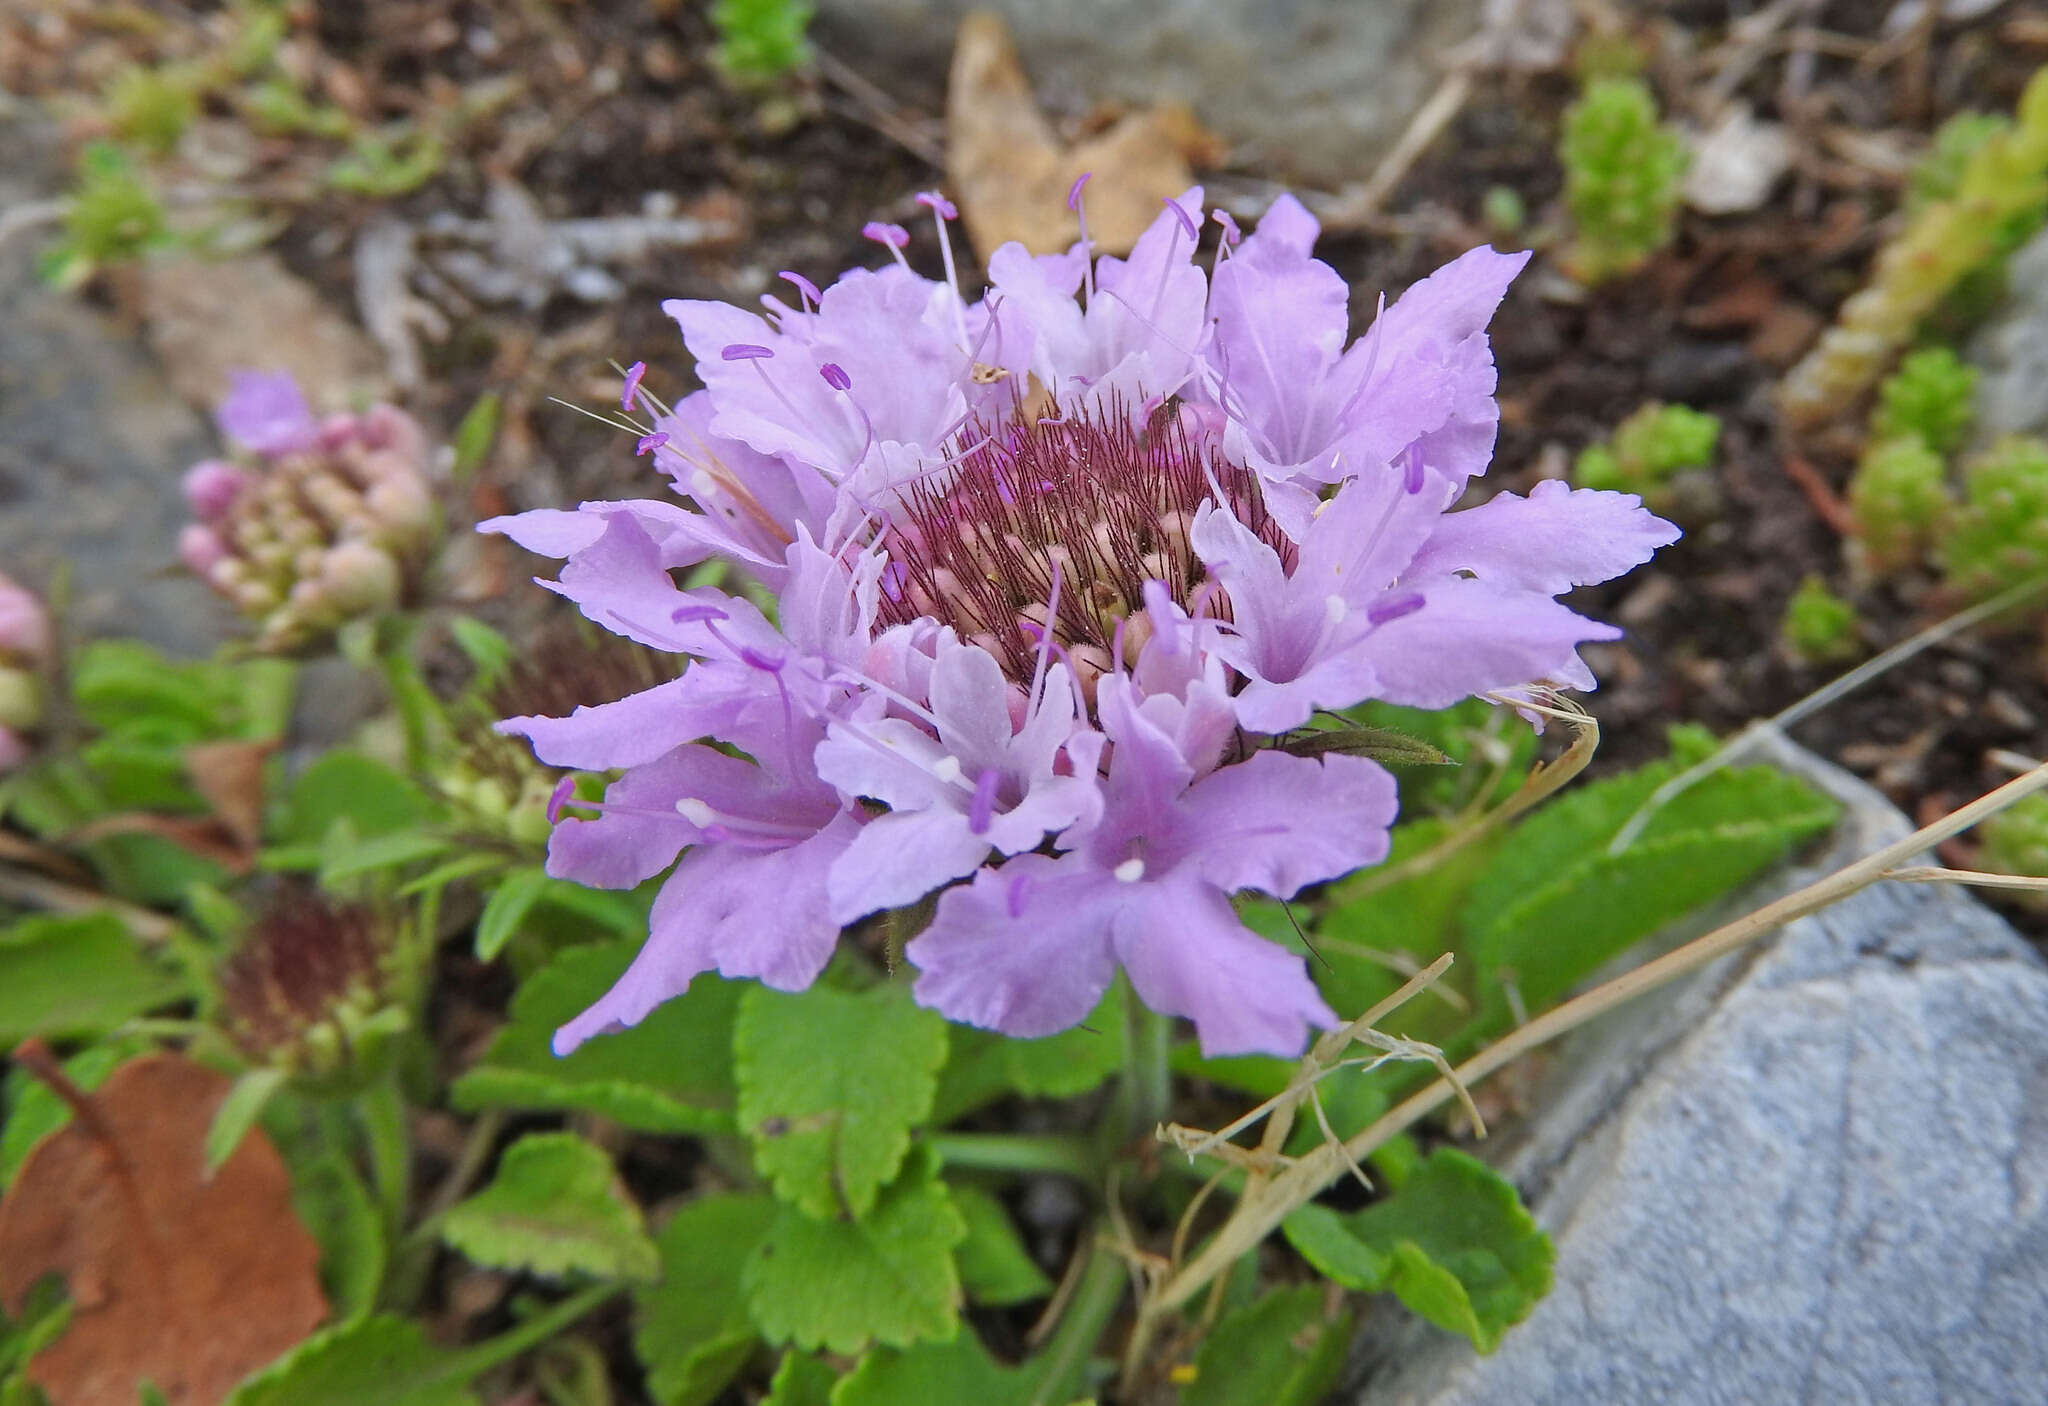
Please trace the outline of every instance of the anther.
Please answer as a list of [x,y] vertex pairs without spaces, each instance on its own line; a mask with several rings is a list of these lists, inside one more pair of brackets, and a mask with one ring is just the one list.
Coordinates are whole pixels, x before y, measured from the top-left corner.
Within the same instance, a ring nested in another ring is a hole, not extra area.
[[833,390],[844,392],[850,390],[851,379],[842,367],[835,363],[826,362],[819,367],[819,372],[822,378]]
[[547,806],[546,813],[550,825],[558,824],[563,806],[573,795],[577,779],[573,776],[564,776],[551,793]]
[[647,369],[644,361],[637,361],[628,368],[626,373],[620,401],[622,410],[631,412],[635,407],[635,401],[643,377]]
[[1163,203],[1177,218],[1183,229],[1191,239],[1199,239],[1198,226],[1186,210],[1174,199],[1164,198]]
[[805,276],[790,270],[783,270],[777,276],[791,284],[797,289],[801,297],[806,300],[806,312],[810,305],[821,303],[822,295],[817,286]]
[[665,446],[669,440],[669,435],[665,432],[658,431],[642,437],[636,442],[635,452],[636,456],[644,456]]
[[968,818],[970,832],[976,835],[985,834],[991,825],[994,805],[1000,780],[1000,773],[995,768],[985,768],[979,774],[969,809]]
[[933,210],[941,219],[950,221],[958,217],[957,207],[939,191],[919,192],[914,198],[917,203]]
[[877,221],[870,221],[861,228],[863,237],[896,250],[906,247],[911,240],[908,232],[903,226]]
[[1376,603],[1367,609],[1367,621],[1376,627],[1406,616],[1422,608],[1426,600],[1420,593],[1409,593]]
[[752,344],[735,343],[726,345],[722,350],[721,359],[727,362],[773,358],[774,352],[769,348]]

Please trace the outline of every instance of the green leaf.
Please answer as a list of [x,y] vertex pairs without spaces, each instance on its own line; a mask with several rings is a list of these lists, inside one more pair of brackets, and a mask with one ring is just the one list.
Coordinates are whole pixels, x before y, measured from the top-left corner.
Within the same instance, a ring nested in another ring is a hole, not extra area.
[[924,1343],[902,1350],[883,1348],[869,1353],[832,1394],[832,1406],[953,1406],[958,1402],[976,1406],[1027,1406],[1045,1374],[1046,1362],[1039,1358],[1019,1367],[1007,1367],[994,1360],[971,1329],[943,1343]]
[[319,1275],[337,1325],[354,1323],[373,1309],[389,1256],[382,1216],[359,1172],[338,1150],[327,1150],[292,1161],[292,1196],[294,1209],[321,1248]]
[[731,1052],[734,1014],[745,986],[706,974],[693,981],[685,994],[660,1005],[638,1025],[624,1032],[596,1037],[565,1058],[555,1057],[550,1044],[555,1029],[592,1004],[621,976],[640,948],[637,940],[570,948],[522,983],[512,1002],[509,1022],[500,1029],[478,1066],[456,1080],[450,1100],[463,1113],[498,1107],[523,1111],[581,1111],[603,1115],[640,1131],[663,1133],[730,1131],[734,1099]]
[[1075,1097],[1091,1091],[1122,1069],[1126,1054],[1126,994],[1121,982],[1114,983],[1091,1014],[1073,1029],[1039,1039],[1018,1039],[961,1025],[949,1026],[949,1052],[930,1115],[933,1125],[945,1126],[970,1111],[1011,1093],[1043,1098]]
[[477,1406],[478,1399],[463,1382],[461,1358],[429,1345],[419,1324],[412,1321],[381,1315],[319,1332],[268,1367],[240,1383],[223,1406]]
[[147,953],[119,920],[106,912],[73,916],[38,916],[22,919],[0,933],[0,1048],[10,1047],[33,1033],[54,1040],[100,1035],[127,1020],[189,995],[189,984],[181,975]]
[[759,1339],[741,1292],[741,1266],[765,1238],[778,1213],[777,1203],[767,1194],[707,1196],[683,1205],[655,1237],[661,1268],[659,1283],[635,1289],[635,1349],[647,1370],[650,1393],[661,1406],[708,1406],[746,1363]]
[[288,790],[273,840],[282,844],[321,844],[336,821],[347,818],[357,836],[367,839],[419,824],[433,816],[434,808],[426,793],[400,773],[364,754],[337,749],[323,754],[295,778]]
[[82,716],[95,728],[106,732],[138,718],[174,720],[190,728],[195,738],[213,735],[218,719],[217,694],[207,687],[200,666],[174,664],[152,647],[128,640],[97,641],[81,649],[72,664],[70,687],[72,699]]
[[1348,1216],[1314,1204],[1299,1208],[1282,1225],[1289,1242],[1321,1273],[1345,1287],[1368,1292],[1391,1291],[1414,1312],[1441,1327],[1469,1338],[1482,1353],[1493,1352],[1506,1328],[1522,1320],[1550,1288],[1554,1250],[1509,1183],[1482,1162],[1453,1148],[1439,1148],[1417,1166],[1395,1194]]
[[777,1194],[816,1218],[832,1217],[843,1209],[858,1217],[868,1214],[880,1187],[896,1175],[910,1147],[910,1130],[931,1111],[937,1072],[946,1055],[946,1022],[912,1002],[903,987],[884,985],[856,994],[818,986],[793,994],[755,986],[743,997],[734,1031],[734,1066],[739,1090],[736,1118],[753,1145],[756,1168],[773,1182]]
[[320,879],[323,887],[371,873],[401,867],[444,854],[454,846],[451,840],[418,830],[398,830],[364,838],[355,837],[348,825],[337,825],[321,846]]
[[[1484,990],[1513,982],[1528,1010],[1545,1009],[1601,964],[1655,930],[1736,886],[1785,855],[1797,842],[1829,827],[1839,812],[1837,803],[1796,778],[1764,765],[1719,770],[1703,779],[1658,811],[1632,845],[1620,855],[1608,855],[1606,846],[1652,792],[1688,761],[1684,755],[1566,794],[1515,829],[1461,902],[1460,919]],[[1494,1029],[1505,1016],[1506,1002],[1496,999]],[[1683,733],[1694,754],[1707,743]]]
[[947,1189],[968,1230],[955,1253],[960,1279],[969,1300],[979,1305],[1003,1307],[1045,1298],[1055,1285],[1031,1257],[1008,1211],[993,1194],[972,1182],[948,1181]]
[[1323,729],[1300,733],[1281,744],[1283,750],[1298,756],[1319,756],[1332,753],[1362,756],[1384,763],[1404,765],[1452,765],[1452,757],[1427,741],[1393,729],[1376,727],[1352,727]]
[[1331,1318],[1325,1313],[1325,1291],[1317,1285],[1277,1290],[1221,1319],[1204,1341],[1196,1357],[1194,1378],[1180,1391],[1181,1406],[1317,1406],[1334,1387],[1344,1368],[1353,1319],[1348,1309]]
[[284,1069],[273,1067],[259,1067],[245,1072],[238,1077],[219,1107],[207,1132],[205,1144],[205,1168],[209,1177],[226,1162],[261,1115],[265,1105],[282,1088],[287,1076]]
[[902,1177],[881,1191],[868,1214],[860,1220],[816,1220],[794,1206],[783,1206],[765,1241],[747,1258],[741,1281],[754,1322],[769,1342],[845,1354],[857,1353],[872,1343],[903,1347],[925,1340],[950,1338],[957,1330],[961,1291],[951,1251],[966,1235],[966,1226],[937,1177],[934,1159],[922,1149],[906,1162]]
[[[73,1117],[70,1105],[18,1064],[7,1072],[5,1116],[0,1122],[0,1190],[9,1185],[31,1149],[43,1137],[67,1125]],[[119,1064],[151,1047],[145,1040],[123,1039],[88,1047],[64,1062],[64,1073],[85,1092],[92,1093]]]
[[542,868],[536,866],[513,871],[492,891],[478,919],[475,935],[475,955],[482,961],[492,961],[516,932],[534,906],[547,890],[551,880]]
[[441,1223],[441,1238],[478,1265],[558,1276],[580,1273],[608,1279],[648,1280],[658,1275],[661,1259],[646,1235],[640,1211],[619,1185],[610,1159],[601,1149],[568,1132],[528,1134],[505,1150],[493,1180],[482,1190],[448,1210]]
[[[452,437],[453,460],[449,472],[455,481],[460,482],[476,471],[490,451],[497,434],[502,402],[496,393],[486,392],[478,397],[459,423]],[[461,625],[463,618],[458,617],[456,623]]]
[[785,1353],[771,1381],[770,1393],[761,1406],[831,1406],[833,1389],[840,1378],[828,1364],[811,1355],[792,1351]]

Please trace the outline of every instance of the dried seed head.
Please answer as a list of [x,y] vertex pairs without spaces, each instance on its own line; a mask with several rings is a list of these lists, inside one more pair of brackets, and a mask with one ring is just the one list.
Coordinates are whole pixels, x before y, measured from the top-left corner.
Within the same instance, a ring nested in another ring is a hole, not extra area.
[[314,1076],[330,1074],[351,1062],[356,1032],[385,1004],[389,983],[386,961],[390,935],[387,922],[371,907],[336,902],[305,883],[286,883],[277,888],[259,910],[245,938],[218,970],[222,1022],[229,1036],[252,1058]]

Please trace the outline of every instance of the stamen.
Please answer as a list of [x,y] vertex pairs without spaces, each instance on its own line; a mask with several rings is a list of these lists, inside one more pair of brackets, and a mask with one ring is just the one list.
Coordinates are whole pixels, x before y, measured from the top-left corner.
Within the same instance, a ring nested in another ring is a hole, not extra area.
[[1134,857],[1119,864],[1112,870],[1113,877],[1119,882],[1129,884],[1138,882],[1144,877],[1146,866],[1143,859]]
[[953,313],[956,326],[956,337],[961,351],[969,355],[964,316],[965,301],[960,291],[954,254],[951,245],[947,222],[957,218],[957,208],[938,191],[919,192],[914,199],[933,211],[940,242],[946,282],[953,294]]
[[1068,194],[1067,201],[1068,208],[1076,214],[1079,224],[1079,243],[1084,255],[1083,304],[1084,310],[1091,304],[1095,293],[1093,252],[1087,229],[1083,189],[1092,177],[1092,172],[1084,172],[1075,180]]
[[1390,599],[1377,602],[1367,610],[1367,620],[1375,628],[1413,613],[1422,608],[1426,601],[1422,594],[1410,592]]
[[621,409],[630,412],[635,409],[635,403],[641,382],[647,370],[645,361],[636,361],[626,372],[620,401]]
[[888,248],[897,265],[907,272],[911,272],[909,264],[902,251],[909,242],[910,237],[907,230],[900,226],[881,222],[870,222],[863,226],[862,235]]
[[1404,491],[1411,496],[1421,491],[1425,482],[1425,470],[1419,441],[1410,443],[1404,453]]
[[577,779],[572,775],[562,777],[551,794],[547,806],[546,815],[551,826],[558,823],[563,805],[574,794]]
[[771,359],[775,353],[767,347],[751,344],[734,343],[726,345],[721,352],[722,361],[731,362],[749,360]]
[[1178,219],[1183,229],[1191,240],[1199,240],[1199,230],[1195,221],[1175,199],[1163,198],[1163,203]]
[[1212,219],[1222,227],[1221,246],[1225,248],[1233,248],[1241,242],[1243,237],[1241,229],[1229,212],[1219,207],[1212,212]]
[[636,457],[644,456],[667,445],[670,437],[666,432],[658,431],[641,437],[636,443],[635,451]]
[[985,768],[978,775],[968,814],[969,832],[978,836],[986,833],[992,823],[993,809],[1001,777],[996,768]]
[[822,363],[819,369],[821,376],[830,387],[837,391],[844,392],[850,390],[852,382],[844,369],[835,363]]
[[815,305],[821,303],[822,295],[817,286],[805,276],[790,270],[782,270],[777,276],[790,283],[797,289],[804,304],[804,312],[812,312]]
[[714,620],[721,621],[730,618],[728,613],[714,606],[700,604],[680,607],[671,612],[672,623],[695,623]]

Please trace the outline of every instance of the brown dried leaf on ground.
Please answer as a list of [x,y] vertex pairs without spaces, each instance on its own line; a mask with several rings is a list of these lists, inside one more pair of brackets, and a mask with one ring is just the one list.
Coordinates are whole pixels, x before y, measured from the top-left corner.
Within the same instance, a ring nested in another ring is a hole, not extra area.
[[275,741],[228,740],[191,746],[183,754],[184,766],[194,788],[211,808],[214,816],[242,848],[252,852],[260,845],[266,786],[265,765],[276,746]]
[[79,1117],[35,1146],[0,1206],[0,1308],[17,1313],[29,1288],[51,1270],[63,1274],[76,1310],[67,1331],[32,1361],[28,1374],[56,1406],[89,1406],[137,1400],[137,1383],[152,1380],[171,1406],[213,1406],[244,1377],[305,1338],[328,1313],[317,1275],[319,1248],[292,1210],[287,1168],[262,1130],[252,1130],[210,1180],[204,1173],[203,1143],[230,1079],[174,1054],[152,1054],[130,1060],[89,1096],[72,1091]]
[[950,74],[947,110],[947,179],[973,244],[983,259],[1006,241],[1017,240],[1035,255],[1063,251],[1078,238],[1078,222],[1065,205],[1070,186],[1084,172],[1095,175],[1086,192],[1090,235],[1101,252],[1125,253],[1160,212],[1163,203],[1192,185],[1191,160],[1216,160],[1217,143],[1184,104],[1166,104],[1126,115],[1104,131],[1071,147],[1063,146],[1039,109],[1004,20],[989,11],[976,11],[962,20]]

